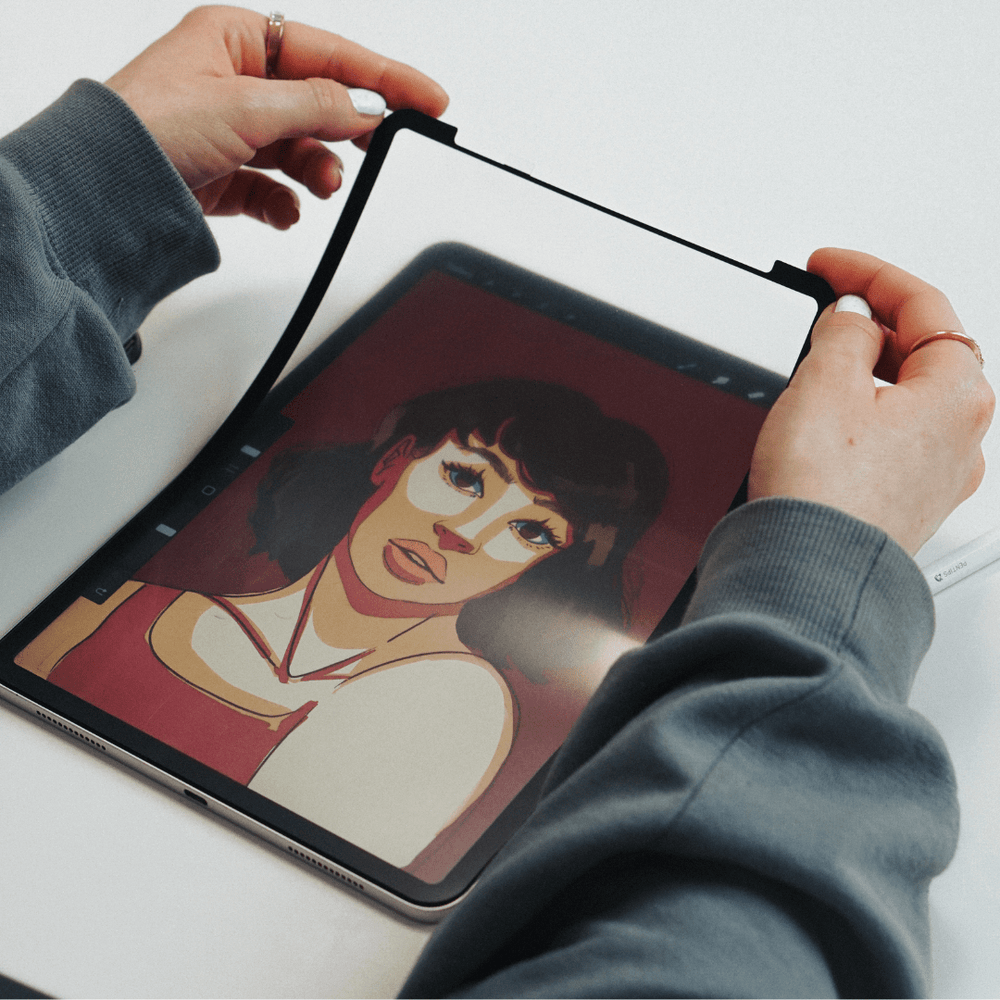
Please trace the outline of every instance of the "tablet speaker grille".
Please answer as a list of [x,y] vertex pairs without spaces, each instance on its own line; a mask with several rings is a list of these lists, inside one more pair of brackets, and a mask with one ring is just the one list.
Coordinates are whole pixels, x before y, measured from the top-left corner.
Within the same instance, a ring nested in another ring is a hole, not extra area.
[[365,892],[365,885],[350,878],[339,871],[288,845],[288,851],[298,858],[307,862],[319,868],[332,875],[336,878],[350,885],[361,892]]
[[101,751],[107,753],[106,746],[85,733],[70,726],[62,721],[47,714],[37,709],[35,714],[40,718],[61,730],[76,738]]

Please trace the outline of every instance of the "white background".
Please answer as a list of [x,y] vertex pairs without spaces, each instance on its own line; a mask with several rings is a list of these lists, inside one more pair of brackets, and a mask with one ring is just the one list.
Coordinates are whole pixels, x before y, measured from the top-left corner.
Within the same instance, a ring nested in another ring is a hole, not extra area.
[[[419,67],[442,82],[453,98],[445,119],[459,127],[459,142],[605,205],[761,267],[778,258],[800,265],[817,245],[849,245],[890,259],[945,289],[988,359],[1000,366],[1000,337],[995,333],[1000,95],[996,55],[1000,10],[996,4],[736,2],[502,3],[298,0],[285,14],[334,30]],[[0,971],[56,994],[108,996],[381,996],[398,989],[427,932],[385,913],[116,766],[0,706]],[[312,204],[305,195],[302,223],[283,235],[241,219],[212,223],[224,255],[222,268],[159,305],[143,328],[146,346],[137,398],[0,500],[0,629],[12,623],[180,469],[227,411],[293,309],[336,219],[342,199]],[[958,855],[930,895],[938,996],[1000,996],[1000,798],[995,768],[999,747],[1000,572],[994,566],[938,597],[938,632],[912,699],[946,735],[958,775],[964,822]],[[103,80],[181,17],[184,1],[2,2],[0,134],[34,114],[81,75]],[[919,555],[922,564],[1000,523],[996,433],[987,438],[988,479]]]

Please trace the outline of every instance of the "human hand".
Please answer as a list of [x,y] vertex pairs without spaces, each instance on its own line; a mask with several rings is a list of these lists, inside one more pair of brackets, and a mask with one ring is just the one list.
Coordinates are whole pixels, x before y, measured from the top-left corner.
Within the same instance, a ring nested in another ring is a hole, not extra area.
[[200,7],[185,16],[180,24],[107,81],[143,121],[197,198],[206,214],[225,215],[245,214],[284,230],[299,219],[299,200],[292,190],[272,177],[244,166],[279,169],[319,198],[328,198],[341,184],[343,164],[322,142],[351,139],[363,148],[383,114],[359,114],[347,89],[376,90],[391,111],[408,106],[437,117],[445,110],[449,98],[439,85],[413,68],[388,59],[333,34],[295,22],[286,22],[274,79],[266,79],[266,41],[268,17],[234,7]]
[[[838,295],[853,294],[863,298],[886,327],[857,313],[827,308],[814,326],[811,350],[765,421],[754,453],[749,482],[749,497],[790,496],[831,505],[881,528],[913,555],[956,506],[976,491],[985,470],[981,442],[993,414],[994,396],[971,349],[956,341],[935,341],[909,355],[918,340],[938,331],[963,331],[947,298],[937,289],[900,269],[867,254],[826,248],[813,254],[807,267],[827,280]],[[896,384],[877,387],[872,375]]]

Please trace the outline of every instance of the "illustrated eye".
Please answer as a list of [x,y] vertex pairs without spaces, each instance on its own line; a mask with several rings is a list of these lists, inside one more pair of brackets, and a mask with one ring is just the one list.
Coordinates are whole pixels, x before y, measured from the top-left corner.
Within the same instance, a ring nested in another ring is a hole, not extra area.
[[483,477],[481,473],[473,468],[456,463],[442,462],[444,476],[455,489],[470,496],[480,498],[484,495]]
[[532,545],[547,546],[553,548],[559,548],[562,544],[550,528],[541,522],[530,520],[518,520],[510,523],[511,528],[518,534],[520,538]]

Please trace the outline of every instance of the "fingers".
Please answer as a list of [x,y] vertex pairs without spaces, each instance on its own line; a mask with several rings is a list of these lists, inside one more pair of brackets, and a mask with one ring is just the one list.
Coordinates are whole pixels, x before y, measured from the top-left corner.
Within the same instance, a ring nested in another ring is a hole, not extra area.
[[855,296],[847,295],[826,309],[815,323],[811,336],[810,350],[792,379],[792,386],[807,386],[809,391],[820,395],[862,392],[867,399],[873,391],[872,371],[880,356],[883,346],[883,331],[880,325],[871,319],[866,304]]
[[[938,407],[955,414],[962,413],[964,424],[981,437],[990,423],[994,407],[993,393],[985,379],[976,356],[966,345],[953,341],[935,341],[910,354],[920,339],[940,331],[962,331],[963,327],[947,297],[935,287],[907,272],[876,257],[854,251],[826,248],[815,252],[810,258],[809,269],[825,278],[838,293],[861,296],[892,329],[877,324],[885,336],[882,353],[876,365],[869,369],[881,378],[920,394],[926,408]],[[842,320],[829,319],[829,310],[817,323],[813,333],[814,349],[824,343]],[[876,325],[857,318],[870,329]]]
[[279,79],[265,79],[268,18],[236,7],[205,6],[188,13],[180,24],[107,82],[136,112],[210,214],[246,213],[285,229],[298,213],[292,196],[280,185],[237,173],[244,165],[279,169],[320,197],[327,197],[341,185],[343,164],[320,143],[350,139],[363,148],[387,109],[410,107],[435,116],[447,107],[448,96],[433,80],[416,70],[325,31],[294,22],[286,23],[276,68]]
[[373,131],[382,120],[382,113],[369,114],[358,111],[349,88],[336,81],[314,77],[304,80],[265,80],[252,77],[238,77],[233,82],[237,97],[232,112],[237,132],[246,143],[259,150],[281,139],[311,136],[325,142],[336,142],[355,138]]
[[278,230],[286,230],[296,223],[300,218],[299,199],[292,190],[264,174],[254,170],[241,169],[233,173],[198,189],[194,193],[206,215],[224,216],[245,215],[267,224]]
[[816,251],[810,258],[807,269],[827,279],[838,295],[849,293],[859,295],[867,301],[874,313],[888,328],[884,354],[876,374],[887,381],[895,381],[900,368],[917,341],[931,333],[942,331],[964,332],[961,323],[946,296],[935,287],[899,268],[870,255],[848,250],[826,248]]
[[[993,414],[994,398],[975,355],[964,343],[937,340],[910,353],[921,338],[940,331],[962,331],[962,327],[948,299],[933,286],[872,256],[828,248],[812,255],[808,269],[823,276],[841,297],[836,307],[828,308],[814,326],[812,348],[765,423],[755,455],[751,481],[751,495],[791,495],[830,504],[881,527],[913,554],[956,506],[974,492],[984,476],[981,442]],[[874,320],[845,311],[843,296],[862,296],[874,309]],[[873,371],[897,384],[878,387],[872,378]]]
[[877,317],[888,325],[882,328],[886,336],[882,355],[873,373],[884,381],[901,382],[916,377],[932,376],[943,390],[959,389],[966,381],[987,389],[976,357],[968,347],[954,342],[934,342],[911,354],[914,346],[924,337],[940,331],[962,332],[964,328],[946,296],[932,285],[873,256],[853,251],[827,248],[815,252],[810,258],[808,269],[823,276],[839,295],[849,293],[859,295],[867,301]]
[[[311,78],[324,78],[337,81],[347,87],[373,90],[383,96],[390,110],[413,108],[435,117],[443,113],[448,104],[448,97],[443,88],[429,77],[410,66],[387,58],[334,34],[296,22],[286,22],[282,47],[277,66],[277,76],[287,80],[305,80]],[[263,23],[266,32],[266,18]]]
[[[919,395],[928,413],[937,415],[938,425],[957,442],[968,441],[978,448],[991,422],[995,406],[995,396],[971,350],[965,345],[952,341],[938,341],[923,347],[907,358],[901,370],[897,387]],[[970,495],[981,482],[983,463],[982,454],[978,451],[972,484],[962,499]]]
[[[269,80],[265,106],[271,107],[268,142],[289,136],[310,134],[325,141],[351,140],[362,149],[367,149],[371,132],[381,120],[382,109],[371,110],[357,97],[351,102],[350,90],[370,91],[382,97],[388,109],[412,108],[436,117],[443,113],[449,102],[444,89],[429,77],[410,66],[387,58],[337,35],[298,22],[286,22],[281,50],[276,69],[279,80]],[[262,33],[259,38],[243,36],[243,70],[264,77],[264,42],[267,18],[260,18],[258,27]]]
[[981,386],[989,388],[976,355],[967,345],[955,341],[941,340],[927,344],[907,357],[899,368],[897,384],[914,387],[923,382],[931,382],[942,392],[961,392],[967,387],[975,388]]
[[285,175],[306,187],[316,197],[327,198],[342,185],[344,164],[338,156],[317,140],[306,137],[278,141],[260,150],[249,162],[249,166],[267,169],[280,169]]
[[853,293],[865,299],[878,316],[902,337],[908,328],[932,327],[931,333],[938,330],[963,330],[959,320],[946,296],[935,287],[911,274],[874,256],[855,251],[825,248],[812,253],[808,265],[809,270],[822,276],[833,286],[838,295]]

